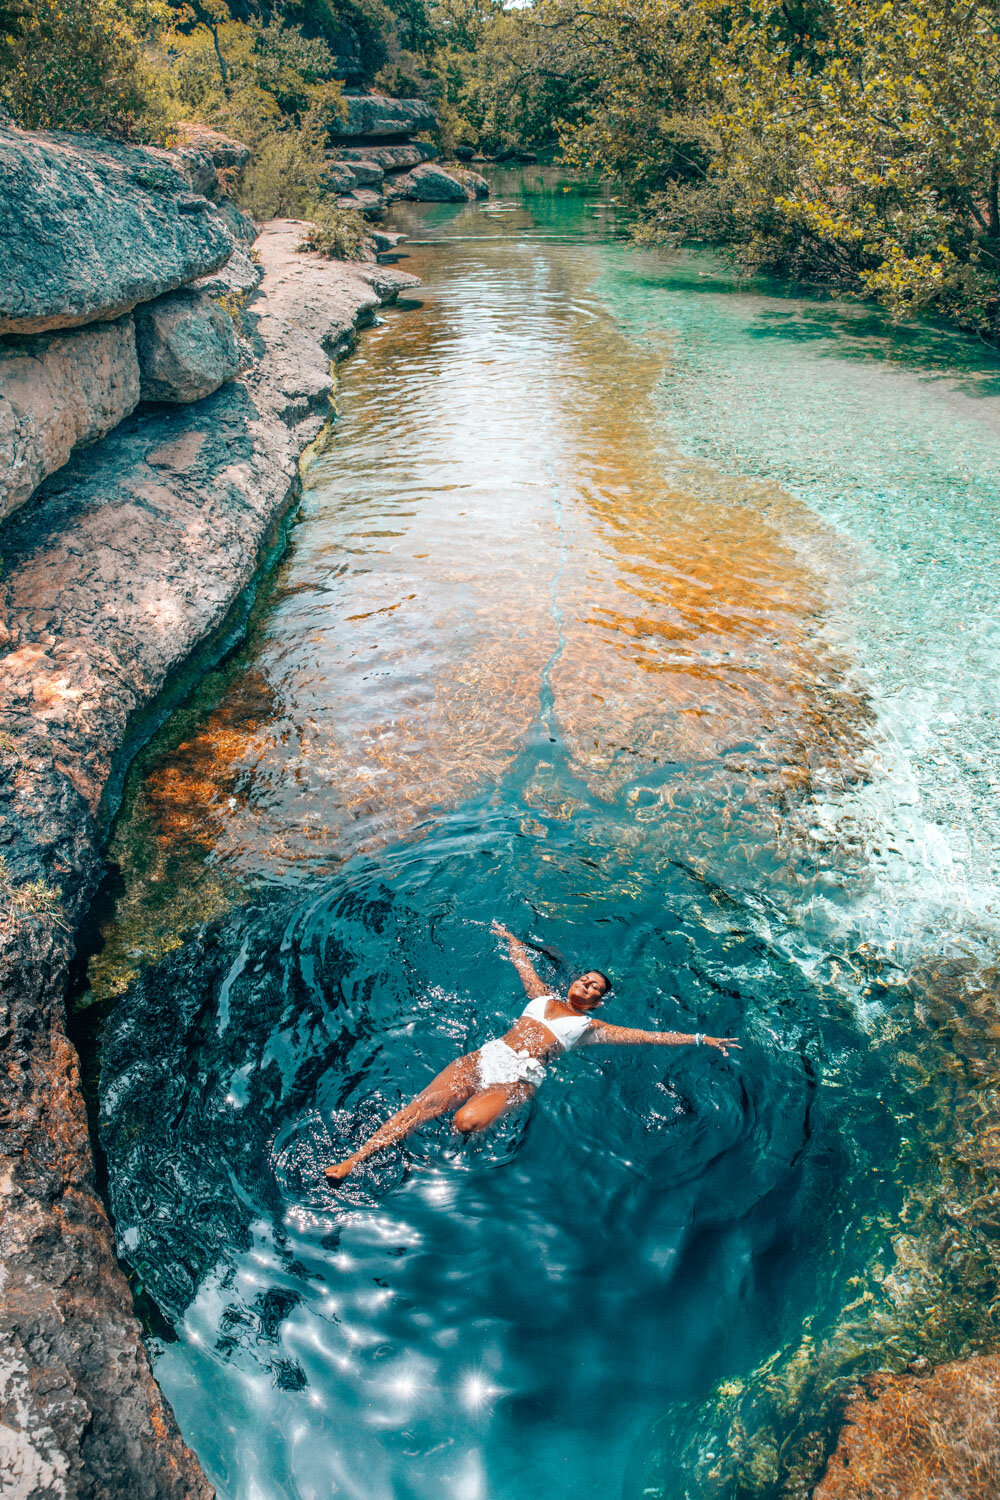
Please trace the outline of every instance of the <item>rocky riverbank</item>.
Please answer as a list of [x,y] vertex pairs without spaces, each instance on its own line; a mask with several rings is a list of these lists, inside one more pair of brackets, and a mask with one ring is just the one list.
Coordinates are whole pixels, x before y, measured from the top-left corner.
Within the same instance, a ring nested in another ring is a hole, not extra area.
[[[378,264],[337,262],[298,252],[304,226],[288,221],[264,226],[250,258],[238,238],[248,227],[232,206],[205,196],[217,180],[206,152],[156,153],[89,139],[0,131],[0,183],[7,227],[0,243],[0,455],[3,574],[0,582],[0,981],[3,1059],[0,1094],[0,1491],[12,1497],[211,1495],[152,1376],[95,1179],[77,1057],[66,1036],[65,995],[78,927],[101,877],[102,798],[136,723],[191,651],[218,627],[255,572],[276,523],[297,494],[299,454],[330,416],[331,361],[350,350],[358,327],[416,279]],[[236,329],[211,298],[247,300]]]

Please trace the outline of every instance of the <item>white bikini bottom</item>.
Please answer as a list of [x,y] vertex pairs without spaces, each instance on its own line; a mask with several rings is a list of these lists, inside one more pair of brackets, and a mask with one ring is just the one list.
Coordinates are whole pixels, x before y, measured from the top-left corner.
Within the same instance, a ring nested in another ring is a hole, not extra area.
[[516,1051],[500,1038],[488,1041],[478,1052],[478,1083],[481,1088],[522,1081],[537,1085],[545,1078],[545,1068],[538,1059],[523,1051]]

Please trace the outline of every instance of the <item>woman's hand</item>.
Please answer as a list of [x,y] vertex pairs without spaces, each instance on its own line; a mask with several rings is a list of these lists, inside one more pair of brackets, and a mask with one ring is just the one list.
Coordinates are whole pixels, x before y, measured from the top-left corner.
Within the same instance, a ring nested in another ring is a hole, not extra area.
[[498,920],[494,919],[491,925],[491,929],[494,934],[502,937],[508,940],[514,940],[514,935],[502,924]]
[[728,1057],[728,1050],[731,1046],[737,1050],[742,1050],[742,1048],[735,1038],[729,1037],[719,1038],[703,1035],[700,1038],[702,1044],[713,1047],[721,1051],[724,1056]]

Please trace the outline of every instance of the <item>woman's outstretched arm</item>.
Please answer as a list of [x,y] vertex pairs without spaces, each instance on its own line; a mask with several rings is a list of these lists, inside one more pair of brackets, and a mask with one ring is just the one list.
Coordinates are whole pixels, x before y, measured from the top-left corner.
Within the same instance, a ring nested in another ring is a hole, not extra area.
[[700,1034],[687,1034],[676,1032],[656,1032],[617,1026],[595,1019],[582,1039],[587,1045],[661,1045],[674,1046],[702,1044],[716,1048],[726,1056],[730,1047],[742,1050],[735,1038],[727,1037],[719,1038]]
[[511,960],[517,970],[529,999],[533,999],[551,993],[550,989],[544,985],[530,961],[526,947],[505,927],[495,920],[492,925],[493,932],[506,939]]

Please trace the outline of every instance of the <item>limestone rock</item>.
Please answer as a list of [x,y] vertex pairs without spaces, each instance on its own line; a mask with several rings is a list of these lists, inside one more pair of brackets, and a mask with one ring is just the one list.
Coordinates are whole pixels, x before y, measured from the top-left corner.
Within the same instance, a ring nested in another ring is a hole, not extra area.
[[407,240],[408,236],[402,233],[373,229],[369,232],[376,251],[381,254],[393,251],[401,241]]
[[141,377],[141,400],[184,404],[202,399],[236,376],[240,367],[240,356],[231,318],[203,292],[185,287],[143,306],[136,313],[136,341]]
[[359,137],[390,140],[434,128],[436,124],[435,112],[420,99],[398,99],[374,93],[370,94],[345,96],[344,100],[347,110],[347,121],[337,121],[331,129],[331,139]]
[[425,163],[393,179],[393,191],[416,201],[468,201],[472,194],[459,180],[435,163]]
[[489,196],[490,188],[487,179],[480,174],[465,166],[459,168],[456,174],[460,180],[476,199],[482,199]]
[[78,452],[4,527],[0,635],[7,649],[0,681],[0,845],[15,880],[44,879],[61,890],[58,914],[26,916],[0,943],[0,1120],[0,1492],[8,1500],[210,1500],[212,1493],[154,1381],[95,1179],[78,1060],[64,1028],[64,997],[76,930],[103,875],[96,811],[135,714],[143,712],[251,581],[275,522],[297,493],[297,456],[330,414],[330,356],[350,347],[358,321],[372,318],[380,297],[415,284],[415,278],[380,268],[381,294],[372,287],[374,267],[298,253],[303,224],[270,225],[259,241],[265,281],[251,305],[259,358],[252,372],[195,406],[164,406],[134,413],[97,445]]
[[210,157],[202,152],[191,148],[180,148],[174,151],[162,153],[161,158],[169,164],[176,163],[187,179],[192,192],[210,199],[216,196],[218,189],[218,174]]
[[257,288],[261,280],[262,270],[252,259],[247,250],[238,245],[229,260],[216,271],[191,283],[192,290],[202,291],[214,297],[221,295],[245,299]]
[[235,241],[250,247],[257,238],[259,227],[249,214],[240,209],[228,198],[222,197],[216,200],[215,207],[216,211],[222,219]]
[[355,179],[357,186],[379,190],[382,186],[385,173],[383,167],[376,161],[369,159],[357,159],[350,164],[350,169]]
[[421,142],[410,142],[403,144],[389,145],[345,146],[339,149],[336,155],[340,164],[352,167],[355,161],[369,161],[380,165],[386,173],[405,170],[435,158],[439,152],[432,144]]
[[206,155],[217,169],[242,170],[252,153],[249,146],[222,133],[196,122],[179,122],[174,129],[179,149],[189,148]]
[[327,174],[323,182],[324,190],[337,194],[347,194],[353,191],[357,181],[351,168],[347,163],[340,161],[335,161],[328,166]]
[[338,198],[337,203],[339,207],[361,213],[367,217],[380,217],[385,211],[387,204],[386,197],[372,189],[359,187],[351,193]]
[[846,1409],[844,1427],[823,1478],[813,1492],[813,1500],[992,1500],[1000,1491],[1000,1355],[994,1352],[938,1366],[926,1376],[877,1374],[866,1378]]
[[0,346],[0,520],[25,502],[45,477],[64,465],[74,448],[102,437],[133,411],[139,400],[140,381],[132,316],[127,315],[119,320],[61,333],[39,335]]
[[30,132],[0,127],[0,333],[29,333],[111,319],[222,264],[232,252],[233,238],[221,216],[206,199],[191,193],[190,184],[178,166],[168,164],[164,154],[94,136]]

